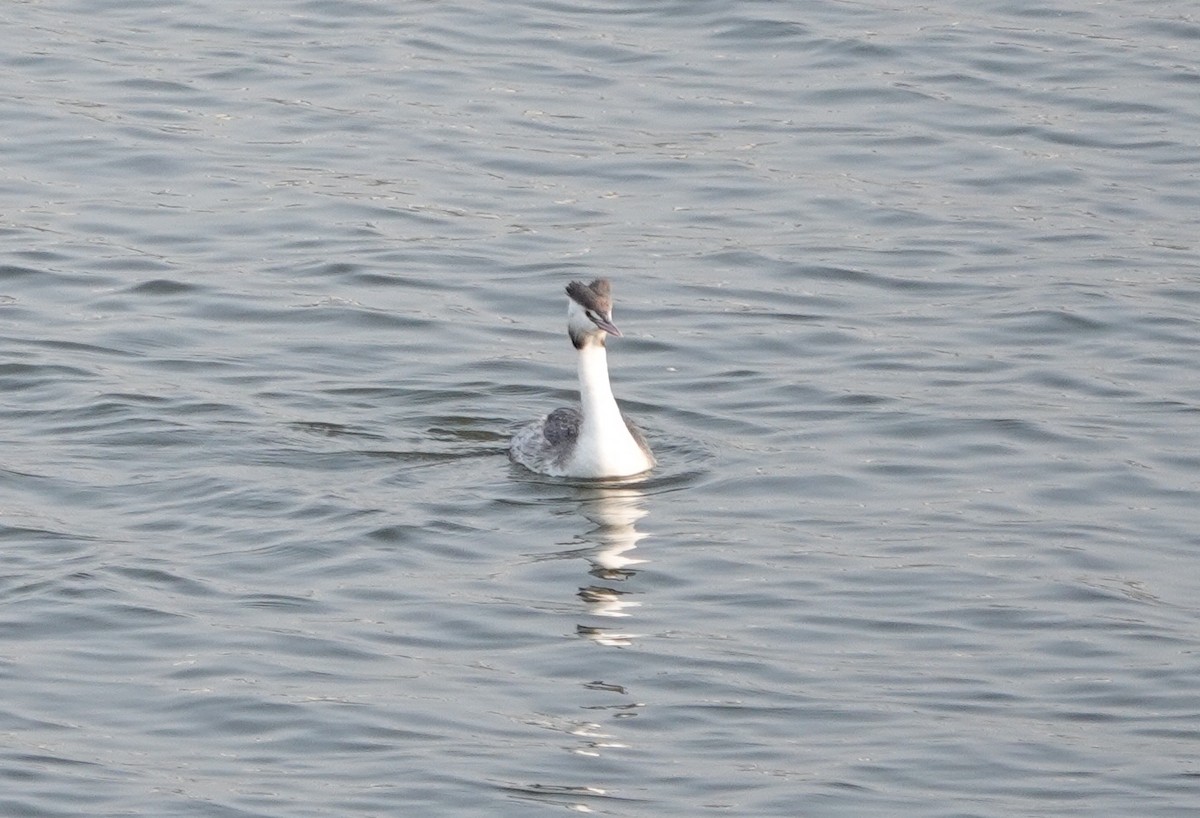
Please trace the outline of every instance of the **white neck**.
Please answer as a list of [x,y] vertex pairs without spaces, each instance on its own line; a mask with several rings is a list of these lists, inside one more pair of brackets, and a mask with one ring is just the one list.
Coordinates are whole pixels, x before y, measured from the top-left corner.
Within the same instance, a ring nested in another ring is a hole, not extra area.
[[583,421],[573,458],[576,473],[589,473],[593,476],[621,476],[639,473],[651,467],[653,463],[629,432],[613,395],[608,374],[606,351],[602,344],[588,343],[578,350],[578,365]]
[[622,419],[611,388],[607,363],[606,348],[600,344],[587,344],[578,351],[578,369],[581,399],[585,427],[590,423],[596,430],[603,429],[608,432],[608,427],[615,422],[624,430],[624,423]]

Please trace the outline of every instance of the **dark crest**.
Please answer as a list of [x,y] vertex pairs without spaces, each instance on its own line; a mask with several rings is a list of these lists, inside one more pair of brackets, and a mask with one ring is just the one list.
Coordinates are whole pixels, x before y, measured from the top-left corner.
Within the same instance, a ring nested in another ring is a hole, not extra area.
[[579,281],[573,281],[565,288],[569,297],[585,309],[595,311],[603,315],[609,315],[612,306],[610,280],[603,278],[598,278],[586,285]]

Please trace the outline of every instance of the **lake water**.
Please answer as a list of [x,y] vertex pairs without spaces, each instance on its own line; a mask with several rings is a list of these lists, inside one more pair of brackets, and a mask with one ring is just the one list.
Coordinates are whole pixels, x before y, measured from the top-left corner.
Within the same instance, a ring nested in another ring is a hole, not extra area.
[[[468,2],[11,0],[0,9],[0,736],[0,814],[7,816],[526,816],[573,811],[615,816],[1196,816],[1200,806],[1200,21],[1192,1],[1015,3],[785,2]],[[511,430],[575,396],[563,285],[604,275],[612,278],[623,337],[609,344],[616,394],[651,437],[661,466],[645,480],[613,484],[540,478],[507,462]]]

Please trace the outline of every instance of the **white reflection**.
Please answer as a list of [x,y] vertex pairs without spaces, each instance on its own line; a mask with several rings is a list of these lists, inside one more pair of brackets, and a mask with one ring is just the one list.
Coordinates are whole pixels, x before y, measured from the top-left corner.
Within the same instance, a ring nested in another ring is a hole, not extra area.
[[[646,561],[631,554],[646,535],[636,530],[636,524],[647,512],[643,504],[644,494],[636,488],[625,486],[595,486],[586,490],[579,511],[596,526],[583,535],[583,539],[595,545],[581,553],[591,565],[589,572],[597,581],[580,588],[578,595],[585,605],[588,613],[596,617],[615,618],[629,617],[641,603],[634,598],[635,593],[617,586],[637,575],[633,567]],[[622,647],[630,645],[638,634],[590,625],[577,625],[577,633],[604,646]]]
[[[639,714],[644,706],[620,681],[611,677],[626,665],[623,658],[605,649],[630,647],[641,635],[627,628],[643,604],[633,581],[645,560],[637,551],[639,542],[647,536],[637,530],[637,523],[647,515],[642,490],[610,483],[578,487],[574,496],[586,530],[573,539],[577,547],[548,556],[553,559],[586,560],[586,575],[576,594],[588,619],[576,625],[576,633],[587,642],[577,642],[574,649],[582,652],[571,664],[587,675],[575,681],[587,692],[572,714],[560,716],[538,716],[537,725],[562,732],[568,738],[564,749],[577,757],[591,759],[624,752],[630,747],[618,732],[619,721]],[[569,806],[574,810],[587,807],[581,800]]]

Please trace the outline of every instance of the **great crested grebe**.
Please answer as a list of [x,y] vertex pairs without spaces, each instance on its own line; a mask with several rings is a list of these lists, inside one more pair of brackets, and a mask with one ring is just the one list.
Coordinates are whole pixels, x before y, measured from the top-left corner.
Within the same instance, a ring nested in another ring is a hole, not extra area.
[[612,320],[611,284],[607,279],[599,278],[588,284],[573,280],[565,289],[568,296],[568,333],[577,352],[581,401],[580,408],[560,408],[520,429],[512,438],[509,453],[512,460],[536,472],[557,476],[596,478],[628,476],[650,470],[656,462],[641,432],[621,412],[613,395],[609,379],[605,343],[608,336],[622,337]]

